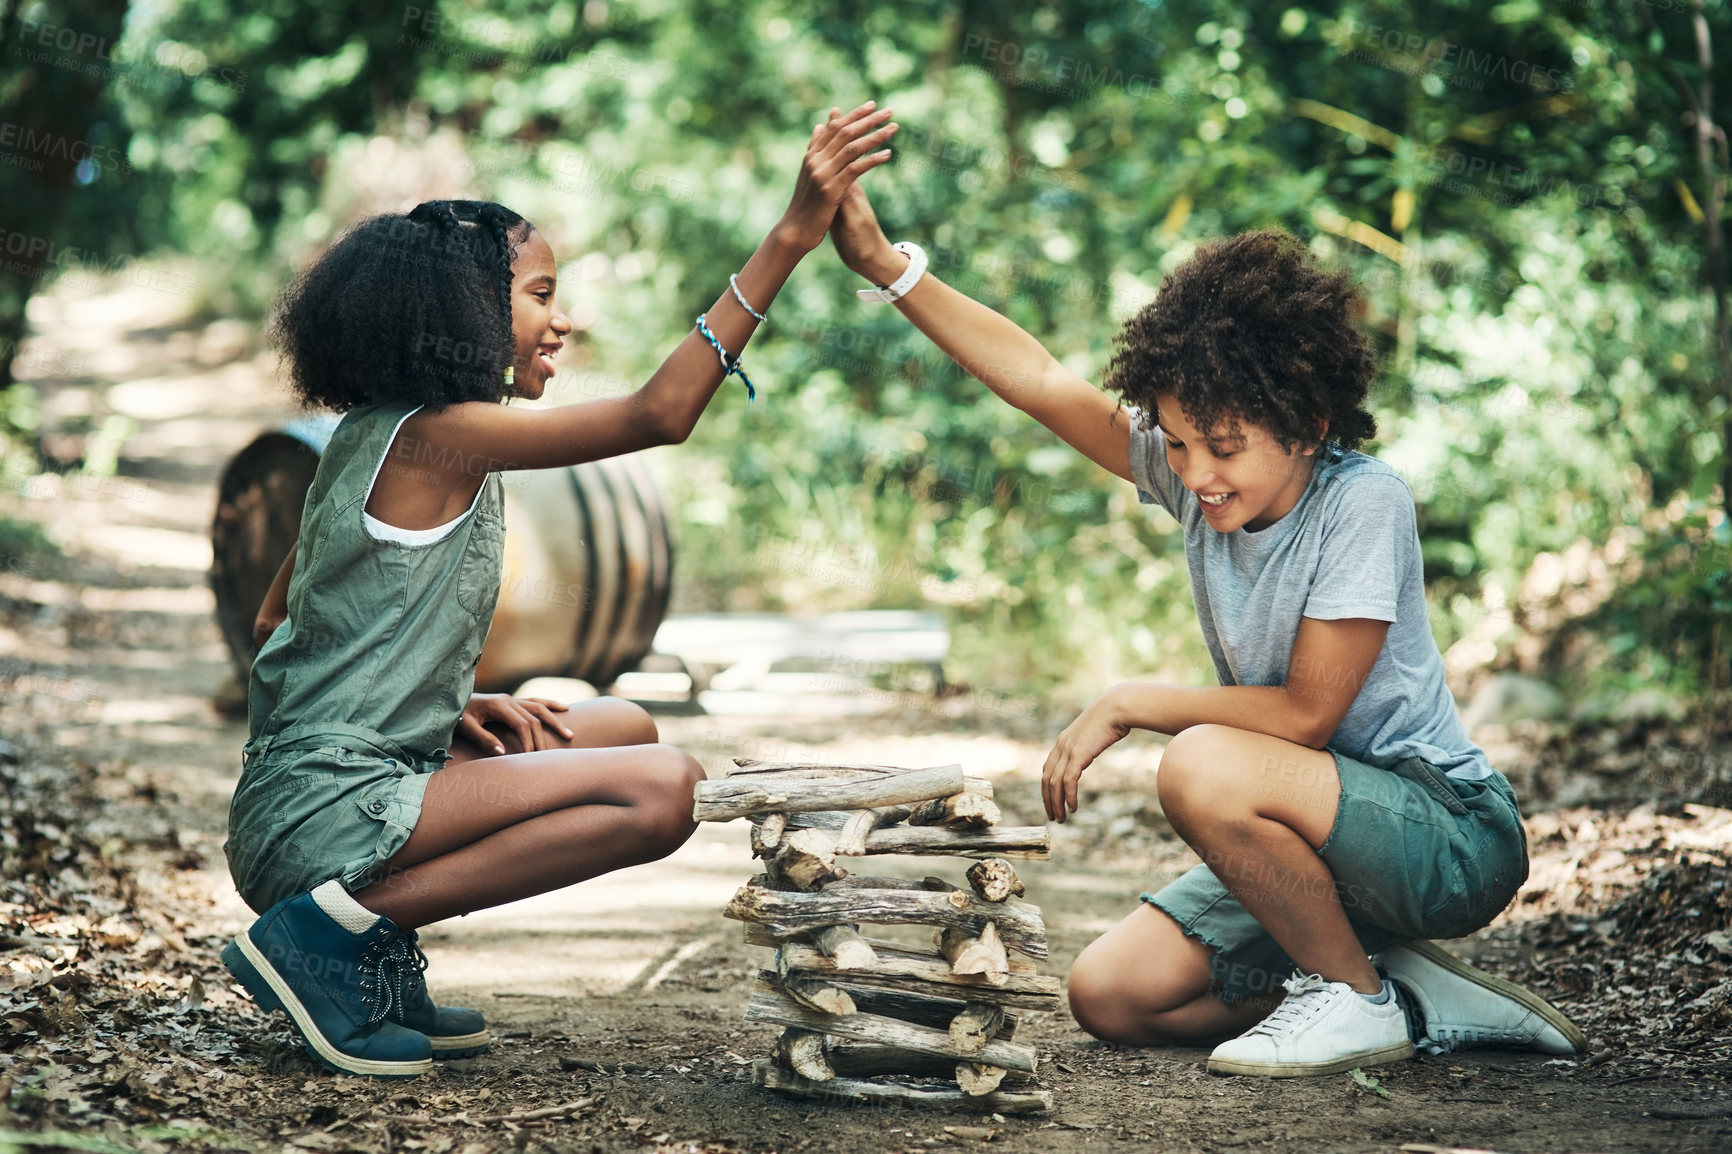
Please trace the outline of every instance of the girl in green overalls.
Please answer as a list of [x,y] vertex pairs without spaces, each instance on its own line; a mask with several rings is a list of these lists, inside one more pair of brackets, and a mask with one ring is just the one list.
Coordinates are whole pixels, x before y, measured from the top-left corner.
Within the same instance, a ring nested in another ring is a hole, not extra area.
[[227,853],[237,889],[262,917],[223,950],[225,963],[261,1006],[285,1010],[314,1053],[331,1067],[358,1074],[407,1075],[429,1070],[431,1057],[473,1053],[489,1041],[480,1013],[430,1003],[416,928],[666,856],[690,837],[693,786],[704,774],[692,756],[658,742],[652,719],[634,704],[608,698],[573,706],[470,692],[500,583],[503,534],[500,470],[567,466],[686,439],[723,379],[741,371],[739,355],[795,264],[822,241],[844,192],[861,174],[889,158],[890,112],[865,105],[815,128],[787,212],[682,343],[641,389],[631,395],[536,411],[498,404],[510,396],[541,397],[571,323],[555,303],[557,267],[549,244],[525,219],[494,203],[443,200],[367,221],[341,238],[287,293],[275,327],[295,389],[308,403],[344,412],[309,489],[298,542],[265,599],[249,693],[250,738],[231,810]]

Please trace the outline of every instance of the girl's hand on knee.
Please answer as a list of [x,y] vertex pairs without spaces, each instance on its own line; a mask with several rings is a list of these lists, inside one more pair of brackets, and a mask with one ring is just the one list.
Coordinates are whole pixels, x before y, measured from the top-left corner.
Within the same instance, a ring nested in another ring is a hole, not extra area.
[[844,195],[860,175],[890,159],[890,149],[879,149],[900,127],[890,121],[891,109],[875,109],[874,102],[869,102],[844,115],[835,112],[822,124],[815,126],[790,203],[779,230],[788,242],[808,252],[819,245],[830,227]]
[[1077,811],[1079,781],[1084,770],[1107,748],[1127,735],[1130,727],[1119,718],[1116,705],[1110,692],[1089,705],[1060,735],[1044,764],[1042,778],[1042,796],[1048,818],[1063,823],[1069,813]]
[[453,736],[466,738],[482,748],[498,754],[507,753],[506,748],[488,728],[489,724],[496,723],[516,736],[521,750],[526,752],[556,747],[543,732],[543,725],[569,739],[574,733],[553,717],[554,711],[565,712],[569,706],[551,700],[530,698],[517,699],[505,694],[473,694],[458,722]]

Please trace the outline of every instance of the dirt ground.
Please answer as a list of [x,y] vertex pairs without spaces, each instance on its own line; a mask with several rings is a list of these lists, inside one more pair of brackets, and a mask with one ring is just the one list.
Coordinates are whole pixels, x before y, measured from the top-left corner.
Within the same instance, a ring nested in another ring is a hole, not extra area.
[[[98,481],[71,474],[6,495],[4,510],[50,521],[69,558],[64,564],[13,563],[0,579],[0,1152],[25,1149],[350,1151],[901,1151],[989,1144],[1008,1150],[1549,1151],[1732,1150],[1732,814],[1656,786],[1650,805],[1546,810],[1539,775],[1525,799],[1535,868],[1526,890],[1490,929],[1451,946],[1551,998],[1591,1034],[1583,1058],[1483,1051],[1423,1058],[1336,1077],[1274,1081],[1209,1077],[1203,1049],[1113,1049],[1091,1041],[1065,1012],[1026,1015],[1018,1039],[1036,1045],[1051,1115],[1008,1118],[782,1099],[750,1085],[750,1061],[767,1053],[776,1031],[741,1018],[758,957],[719,908],[753,871],[743,822],[707,827],[670,860],[428,930],[429,979],[442,1000],[484,1008],[496,1036],[492,1051],[405,1082],[332,1077],[307,1060],[281,1017],[262,1016],[226,977],[216,951],[251,918],[231,889],[220,848],[245,725],[211,706],[228,672],[205,581],[214,476],[230,454],[287,411],[236,328],[183,324],[175,300],[136,291],[35,301],[38,363],[78,365],[73,383],[42,385],[67,458],[111,414],[134,422],[116,477]],[[1036,775],[1047,745],[1067,718],[1010,717],[953,701],[873,695],[873,708],[793,695],[774,712],[661,713],[663,738],[693,750],[715,774],[729,756],[857,758],[910,766],[957,762],[993,778],[1008,823],[1039,822]],[[1079,818],[1054,830],[1054,858],[1021,871],[1047,921],[1056,975],[1089,940],[1195,861],[1153,805],[1154,743],[1125,742],[1090,772]],[[955,861],[907,859],[898,872],[960,875]]]

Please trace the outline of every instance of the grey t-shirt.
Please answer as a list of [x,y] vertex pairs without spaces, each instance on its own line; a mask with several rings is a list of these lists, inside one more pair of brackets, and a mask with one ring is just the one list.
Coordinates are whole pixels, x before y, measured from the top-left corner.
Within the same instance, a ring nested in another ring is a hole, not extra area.
[[1428,622],[1414,504],[1408,486],[1392,468],[1368,455],[1342,450],[1320,453],[1305,494],[1284,517],[1261,531],[1220,533],[1207,524],[1198,501],[1167,464],[1164,432],[1132,410],[1130,414],[1130,469],[1142,503],[1158,503],[1181,522],[1197,616],[1222,686],[1277,686],[1285,684],[1301,617],[1328,620],[1367,618],[1391,622],[1384,647],[1327,747],[1368,764],[1386,768],[1414,755],[1455,777],[1480,780],[1493,772],[1484,752],[1468,738],[1445,682],[1443,662]]

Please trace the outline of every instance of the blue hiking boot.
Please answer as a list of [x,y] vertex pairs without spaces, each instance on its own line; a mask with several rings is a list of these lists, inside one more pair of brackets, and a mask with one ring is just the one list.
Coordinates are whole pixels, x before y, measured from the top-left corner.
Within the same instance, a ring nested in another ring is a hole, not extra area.
[[427,960],[419,945],[416,931],[404,931],[403,935],[412,954],[414,967],[405,973],[406,980],[401,997],[401,1012],[393,1011],[390,1019],[429,1037],[434,1058],[459,1058],[481,1053],[490,1047],[490,1039],[483,1014],[477,1010],[436,1005],[429,994],[422,975],[427,966]]
[[284,1011],[314,1055],[335,1071],[374,1076],[414,1076],[431,1070],[432,1045],[426,1036],[399,1023],[407,989],[421,981],[412,943],[383,917],[363,933],[350,933],[331,918],[308,893],[280,901],[221,951],[226,967],[263,1009]]

